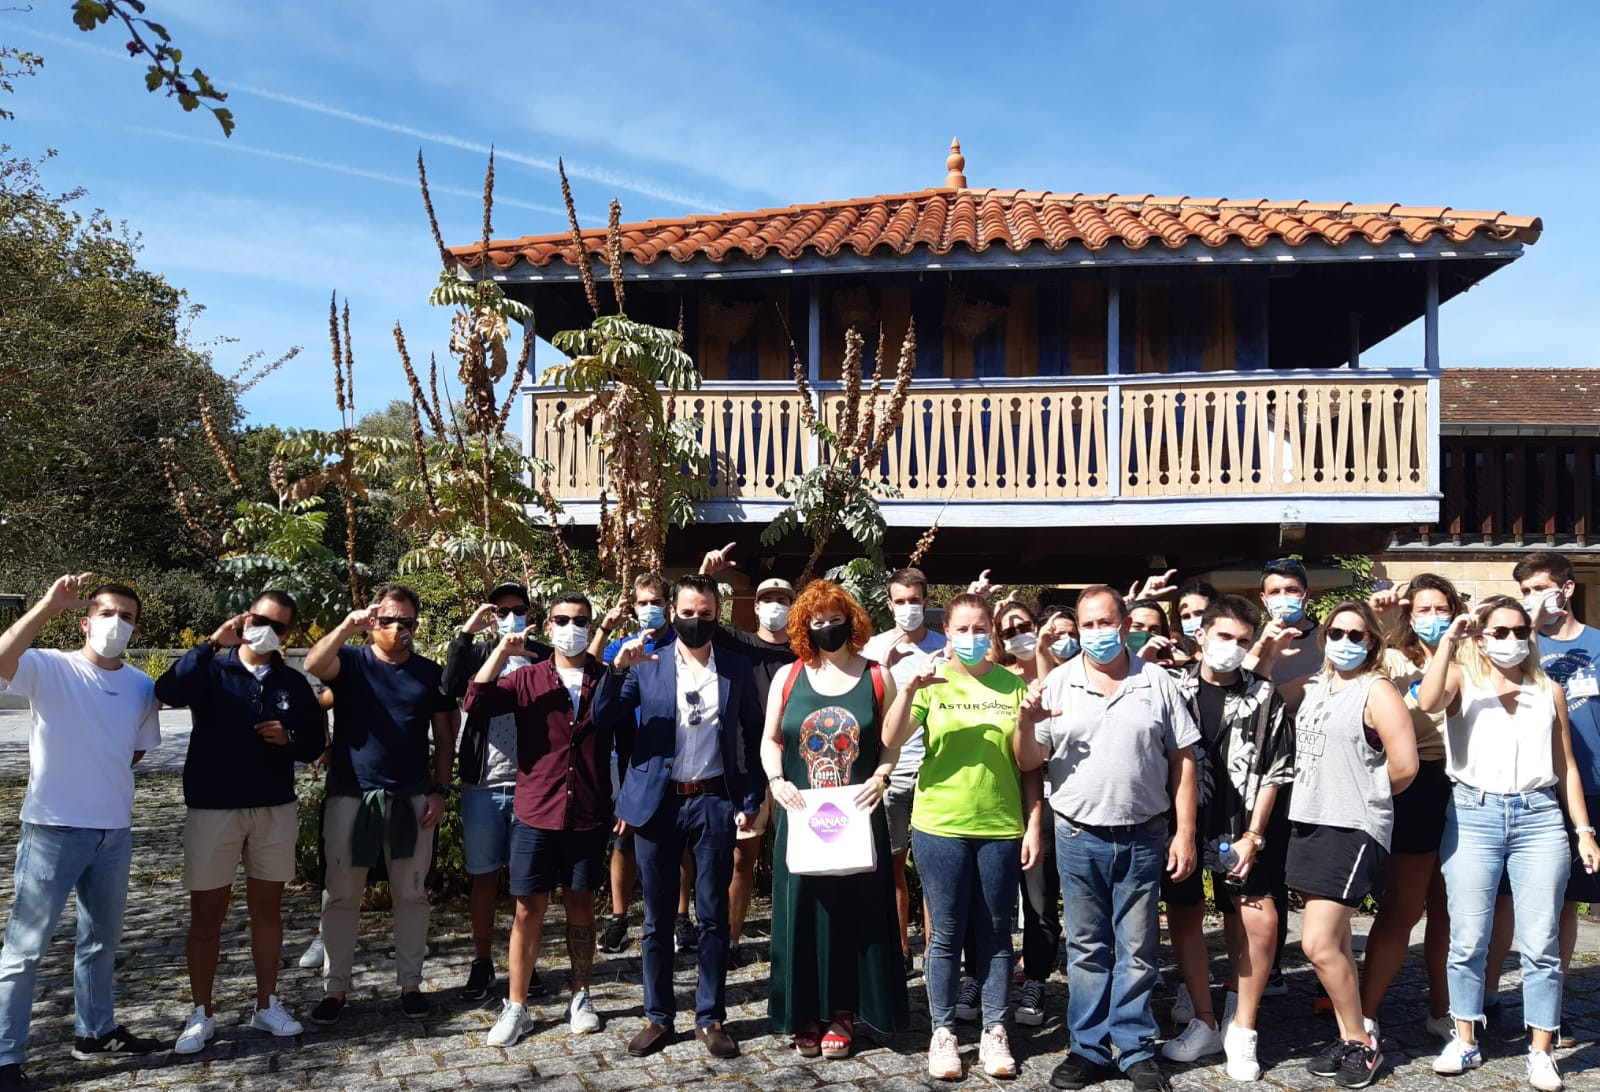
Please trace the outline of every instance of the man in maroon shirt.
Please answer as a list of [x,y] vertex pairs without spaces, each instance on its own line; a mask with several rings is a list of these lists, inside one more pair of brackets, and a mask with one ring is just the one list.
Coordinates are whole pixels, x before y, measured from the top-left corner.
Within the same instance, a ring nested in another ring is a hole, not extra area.
[[489,1045],[510,1046],[533,1028],[527,1008],[527,984],[541,945],[543,920],[551,892],[562,887],[573,992],[568,1015],[573,1033],[597,1032],[602,1026],[589,997],[595,942],[593,894],[606,879],[605,851],[612,819],[610,771],[612,732],[594,727],[590,717],[594,690],[605,669],[586,652],[594,612],[585,596],[569,592],[551,604],[547,626],[553,657],[500,676],[508,657],[522,653],[527,639],[522,632],[504,635],[468,686],[465,703],[467,713],[491,716],[513,713],[517,728],[517,774],[510,845],[510,891],[516,902],[510,946],[510,995],[488,1037]]

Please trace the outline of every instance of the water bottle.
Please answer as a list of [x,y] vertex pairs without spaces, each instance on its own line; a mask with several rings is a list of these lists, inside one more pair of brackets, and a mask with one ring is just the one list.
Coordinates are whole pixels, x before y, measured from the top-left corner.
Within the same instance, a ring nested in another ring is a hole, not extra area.
[[1221,840],[1217,846],[1218,861],[1225,876],[1223,881],[1231,886],[1237,886],[1243,882],[1233,875],[1233,871],[1241,861],[1240,855],[1227,840]]

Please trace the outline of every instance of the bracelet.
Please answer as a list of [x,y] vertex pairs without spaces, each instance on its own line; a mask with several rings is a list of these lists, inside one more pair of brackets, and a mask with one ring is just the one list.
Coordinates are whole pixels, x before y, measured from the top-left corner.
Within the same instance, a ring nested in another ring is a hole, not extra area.
[[768,778],[768,785],[785,779],[783,774],[779,774],[777,775],[773,775]]
[[1594,835],[1596,832],[1596,828],[1591,825],[1587,826],[1579,826],[1574,828],[1574,833],[1581,835],[1586,834]]

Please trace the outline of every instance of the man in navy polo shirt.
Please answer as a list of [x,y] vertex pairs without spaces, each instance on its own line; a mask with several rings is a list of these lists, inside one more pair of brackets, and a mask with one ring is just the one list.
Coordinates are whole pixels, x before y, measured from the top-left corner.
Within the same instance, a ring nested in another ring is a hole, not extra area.
[[[384,854],[393,902],[395,958],[403,1014],[412,1020],[426,1017],[433,1008],[420,991],[430,909],[423,883],[431,856],[433,833],[445,812],[459,712],[442,688],[442,666],[412,651],[420,601],[412,589],[395,583],[377,589],[374,606],[355,611],[310,650],[304,668],[334,690],[334,724],[323,831],[326,860],[325,897],[321,931],[326,951],[325,996],[309,1016],[314,1023],[329,1025],[340,1019],[349,985],[360,910],[368,869]],[[369,644],[346,647],[347,640],[359,633],[368,635]],[[428,745],[431,734],[433,745],[431,772]]]

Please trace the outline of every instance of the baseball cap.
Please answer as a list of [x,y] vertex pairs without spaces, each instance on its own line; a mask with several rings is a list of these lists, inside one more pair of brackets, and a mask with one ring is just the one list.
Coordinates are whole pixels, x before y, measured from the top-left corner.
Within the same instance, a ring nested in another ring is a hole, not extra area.
[[525,602],[530,600],[525,586],[519,582],[513,581],[505,581],[492,588],[486,596],[486,602],[493,602],[500,596],[504,594],[515,594],[521,597]]
[[793,586],[789,581],[779,578],[769,578],[758,585],[756,592],[757,597],[769,591],[782,591],[793,597],[795,593]]

